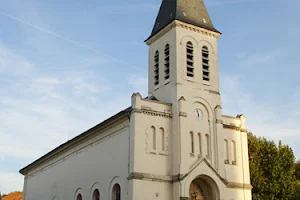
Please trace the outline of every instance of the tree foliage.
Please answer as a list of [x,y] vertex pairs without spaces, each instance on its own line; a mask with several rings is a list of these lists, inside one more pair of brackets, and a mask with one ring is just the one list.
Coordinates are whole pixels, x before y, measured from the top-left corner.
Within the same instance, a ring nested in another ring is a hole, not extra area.
[[296,161],[294,166],[295,170],[295,178],[300,181],[300,160],[299,160],[297,161]]
[[300,198],[300,160],[299,160],[294,164],[295,174],[294,172],[296,180],[294,185],[295,191],[294,196],[292,200],[299,200]]
[[290,200],[294,198],[295,189],[294,162],[295,158],[292,150],[288,145],[283,145],[281,141],[277,146],[273,141],[269,141],[264,138],[256,137],[251,133],[248,134],[249,154],[249,158],[251,181],[253,187],[252,191],[253,195],[253,200]]

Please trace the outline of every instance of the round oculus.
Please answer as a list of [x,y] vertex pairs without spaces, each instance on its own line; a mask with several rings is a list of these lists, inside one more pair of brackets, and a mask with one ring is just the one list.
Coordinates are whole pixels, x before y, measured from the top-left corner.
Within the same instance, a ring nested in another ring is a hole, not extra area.
[[200,109],[195,109],[194,113],[196,118],[196,119],[201,120],[203,117],[203,111]]

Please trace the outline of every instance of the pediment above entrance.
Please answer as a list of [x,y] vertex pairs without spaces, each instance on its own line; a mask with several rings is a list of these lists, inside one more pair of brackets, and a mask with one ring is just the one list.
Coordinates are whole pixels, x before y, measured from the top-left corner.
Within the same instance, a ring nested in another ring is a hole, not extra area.
[[190,195],[190,187],[193,181],[197,180],[196,179],[205,177],[215,184],[216,188],[217,188],[222,192],[227,187],[228,181],[224,178],[220,176],[220,175],[211,165],[205,158],[200,158],[190,166],[189,170],[186,174],[182,175],[179,176],[176,181],[180,182],[183,186],[181,189],[181,193],[183,197],[189,197]]
[[[228,183],[228,181],[222,177],[221,176],[211,165],[207,160],[206,158],[202,157],[200,158],[199,158],[190,166],[189,170],[186,174],[182,175],[179,175],[175,181],[174,179],[175,183],[177,181],[182,181],[186,179],[194,174],[198,174],[198,176],[201,175],[201,174],[212,175],[217,179],[218,179],[225,185],[229,184]],[[200,174],[199,173],[200,171]]]

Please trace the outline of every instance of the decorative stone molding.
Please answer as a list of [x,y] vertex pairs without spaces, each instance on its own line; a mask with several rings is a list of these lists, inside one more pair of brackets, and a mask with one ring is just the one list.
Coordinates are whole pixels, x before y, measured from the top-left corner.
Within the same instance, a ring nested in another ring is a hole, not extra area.
[[143,108],[141,109],[133,109],[132,112],[135,113],[142,113],[148,115],[154,116],[158,116],[168,118],[172,118],[172,114],[167,112],[163,112],[159,111],[151,110]]
[[243,132],[248,133],[248,130],[246,129],[241,128],[240,131]]
[[187,113],[185,112],[179,112],[179,116],[183,117],[187,117]]
[[172,177],[170,176],[164,176],[151,174],[143,173],[134,172],[130,174],[129,175],[127,179],[130,180],[134,180],[132,179],[139,180],[144,180],[156,182],[163,182],[172,183],[173,181],[172,182]]
[[211,31],[203,28],[186,23],[178,20],[175,20],[169,24],[153,36],[144,41],[146,42],[145,43],[149,45],[156,41],[159,38],[164,35],[168,32],[175,27],[178,27],[183,28],[187,30],[203,34],[204,35],[215,38],[219,38],[221,34],[216,32]]
[[149,110],[143,110],[142,108],[142,113],[147,115],[158,116],[168,118],[172,118],[172,114],[164,112]]
[[[143,173],[133,172],[126,178],[129,180],[142,180],[156,182],[164,182],[169,183],[180,182],[185,179],[188,175],[189,174],[184,175],[180,174],[173,176],[166,176],[158,175]],[[221,177],[218,174],[218,176],[221,180],[226,186],[227,188],[238,189],[245,189],[250,190],[253,188],[251,184],[238,183],[234,182],[229,182],[225,179]],[[181,198],[185,199],[187,197],[181,197]]]
[[142,110],[140,109],[134,108],[136,109],[133,109],[131,113],[142,113]]
[[240,127],[238,127],[234,125],[223,124],[223,128],[226,129],[237,130],[235,131],[246,132],[246,133],[249,131]]
[[223,124],[223,121],[219,119],[216,119],[216,124]]
[[175,26],[178,27],[183,28],[187,30],[203,34],[204,35],[215,38],[217,38],[222,34],[218,33],[215,32],[211,31],[210,31],[206,29],[202,28],[189,24],[182,22],[178,20],[175,20],[173,23],[175,22]]
[[226,186],[227,188],[238,189],[244,189],[251,190],[253,188],[251,184],[238,183],[234,182],[229,182]]
[[220,95],[220,92],[212,90],[206,90],[204,91],[208,91],[208,92],[213,94]]
[[234,126],[236,125],[231,125],[223,124],[223,128],[225,129],[229,129],[239,131],[241,130],[240,127]]

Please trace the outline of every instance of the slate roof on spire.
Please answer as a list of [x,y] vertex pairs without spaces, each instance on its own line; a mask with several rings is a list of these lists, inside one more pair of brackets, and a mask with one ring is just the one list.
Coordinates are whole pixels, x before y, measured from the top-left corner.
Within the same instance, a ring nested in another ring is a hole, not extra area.
[[153,29],[150,37],[149,38],[153,36],[170,23],[175,20],[177,20],[193,25],[210,30],[215,32],[220,33],[213,25],[204,3],[203,0],[163,0],[160,9]]

